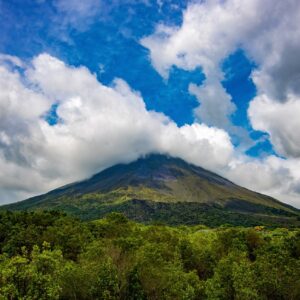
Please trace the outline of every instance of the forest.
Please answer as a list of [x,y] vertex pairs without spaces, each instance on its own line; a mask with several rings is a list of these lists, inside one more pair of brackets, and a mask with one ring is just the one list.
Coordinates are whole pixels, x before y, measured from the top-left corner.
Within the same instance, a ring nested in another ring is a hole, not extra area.
[[269,228],[261,226],[249,227],[238,227],[222,226],[210,228],[203,225],[187,226],[167,226],[159,223],[145,225],[131,221],[121,214],[112,213],[101,219],[93,221],[83,221],[56,211],[24,212],[14,212],[2,211],[0,215],[0,300],[12,299],[101,299],[105,300],[122,299],[130,300],[159,299],[174,300],[211,299],[237,299],[241,300],[268,299],[300,299],[300,230],[296,228]]

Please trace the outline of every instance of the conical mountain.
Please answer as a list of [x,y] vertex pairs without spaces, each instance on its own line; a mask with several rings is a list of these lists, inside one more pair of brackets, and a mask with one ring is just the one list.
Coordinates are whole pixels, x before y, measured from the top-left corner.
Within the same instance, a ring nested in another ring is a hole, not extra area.
[[245,189],[214,173],[188,163],[181,159],[160,155],[150,155],[128,164],[118,164],[103,171],[86,180],[62,187],[40,196],[35,197],[16,203],[4,206],[5,209],[20,210],[52,209],[65,211],[85,219],[94,219],[99,218],[112,211],[122,212],[130,218],[144,222],[158,221],[170,224],[204,224],[213,226],[227,223],[235,225],[284,225],[296,224],[299,220],[299,211],[270,197]]

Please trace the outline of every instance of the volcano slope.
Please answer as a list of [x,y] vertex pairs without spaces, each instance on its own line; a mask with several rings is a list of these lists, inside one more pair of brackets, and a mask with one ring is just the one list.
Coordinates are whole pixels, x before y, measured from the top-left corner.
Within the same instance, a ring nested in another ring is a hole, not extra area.
[[0,209],[17,210],[61,210],[85,220],[98,219],[111,212],[120,212],[125,214],[128,218],[145,223],[154,222],[174,225],[183,224],[189,225],[196,224],[202,224],[210,226],[229,225],[252,226],[258,225],[279,226],[300,226],[299,210],[272,198],[243,188],[216,174],[197,166],[188,163],[181,159],[163,155],[153,154],[128,164],[120,164],[110,167],[86,180],[70,184],[41,195],[22,201],[4,206]]

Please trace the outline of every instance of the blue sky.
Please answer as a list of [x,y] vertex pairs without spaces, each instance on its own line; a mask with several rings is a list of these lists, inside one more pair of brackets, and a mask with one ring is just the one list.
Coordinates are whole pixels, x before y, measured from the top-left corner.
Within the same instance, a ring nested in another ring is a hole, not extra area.
[[[144,105],[143,112],[161,123],[177,130],[171,143],[176,143],[178,134],[187,138],[188,150],[175,151],[172,147],[159,144],[151,136],[151,142],[139,136],[134,136],[135,142],[130,146],[121,144],[125,151],[111,156],[104,156],[98,161],[85,159],[78,168],[64,173],[57,169],[45,174],[28,155],[29,151],[23,143],[24,138],[17,140],[19,125],[14,128],[1,125],[0,148],[3,154],[3,164],[14,164],[21,159],[38,178],[43,177],[40,190],[32,188],[34,180],[24,187],[17,188],[18,183],[10,184],[0,180],[0,195],[8,201],[13,197],[19,198],[46,190],[62,183],[81,178],[119,161],[129,161],[148,152],[165,152],[179,156],[217,172],[247,187],[283,198],[282,194],[290,194],[286,202],[294,203],[297,199],[300,176],[294,169],[300,155],[300,142],[295,132],[298,122],[294,116],[298,109],[298,82],[300,66],[297,54],[300,47],[295,29],[298,19],[299,5],[297,1],[289,0],[287,6],[280,0],[275,6],[268,0],[264,4],[257,0],[250,3],[244,0],[210,1],[180,1],[88,0],[81,2],[73,0],[0,0],[0,60],[7,73],[3,78],[17,73],[18,79],[10,79],[38,96],[47,99],[34,126],[45,129],[39,122],[41,117],[55,132],[72,122],[65,115],[67,102],[73,97],[83,98],[89,91],[68,91],[72,97],[66,99],[67,91],[56,91],[39,77],[38,70],[47,64],[50,70],[39,70],[46,78],[52,71],[51,65],[62,63],[66,66],[60,72],[70,73],[70,87],[74,74],[81,72],[83,76],[96,76],[99,84],[127,98],[138,96]],[[216,158],[211,164],[199,158],[208,148],[213,153],[231,152],[222,163]],[[266,172],[267,184],[263,185],[245,174],[244,166],[251,172]],[[3,109],[3,120],[15,118],[17,124],[29,124],[20,119],[20,112],[16,111],[11,115]],[[107,124],[113,134],[121,136],[117,121],[110,125],[112,115]],[[109,137],[94,137],[89,141],[92,149],[95,140],[110,144]],[[281,176],[292,179],[277,190],[278,182],[283,182]],[[13,100],[4,97],[2,108],[10,106]],[[51,159],[41,150],[38,155],[42,161]],[[33,144],[34,136],[29,125],[28,138]],[[87,127],[95,116],[85,115]],[[75,139],[77,133],[73,127],[66,131],[74,133],[69,139]],[[43,184],[50,177],[57,178],[49,185]],[[31,145],[31,150],[45,147],[46,141],[44,145]],[[130,127],[129,141],[137,129]],[[82,109],[88,108],[88,100],[83,100]],[[205,140],[211,148],[199,146]],[[119,122],[125,122],[121,114],[116,117]],[[152,116],[152,110],[162,115]],[[69,175],[78,171],[79,175],[74,177]],[[26,100],[19,97],[19,101],[26,104]],[[274,13],[270,15],[265,13],[273,9]],[[284,34],[287,38],[277,39]],[[14,131],[14,139],[9,135]],[[63,78],[64,74],[55,74]],[[44,136],[45,142],[50,136]]]

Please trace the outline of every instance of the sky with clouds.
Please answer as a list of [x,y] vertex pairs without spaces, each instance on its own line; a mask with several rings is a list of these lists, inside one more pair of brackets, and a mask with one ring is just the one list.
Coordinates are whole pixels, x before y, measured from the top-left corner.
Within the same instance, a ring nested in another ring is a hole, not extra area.
[[203,1],[107,0],[0,0],[0,203],[7,203],[45,192],[62,185],[85,178],[116,163],[129,162],[149,153],[157,152],[179,157],[213,171],[243,186],[275,197],[300,208],[300,26],[300,2],[296,0],[209,0]]

